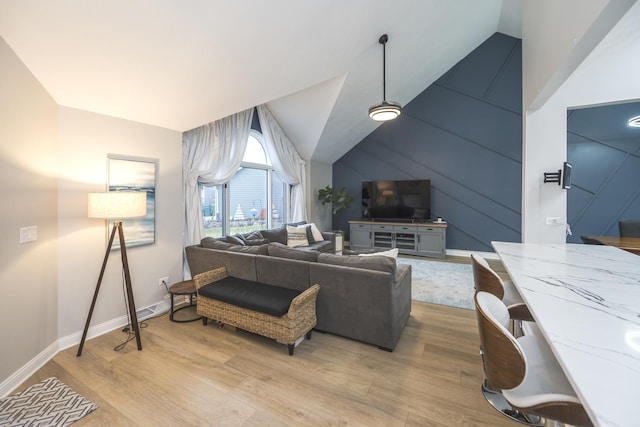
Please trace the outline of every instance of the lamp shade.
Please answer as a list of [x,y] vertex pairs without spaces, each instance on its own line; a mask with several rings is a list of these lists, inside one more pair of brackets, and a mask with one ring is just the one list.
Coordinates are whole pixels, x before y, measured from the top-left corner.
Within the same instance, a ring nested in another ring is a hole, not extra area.
[[134,192],[112,191],[113,192],[93,193],[88,193],[88,218],[95,218],[108,219],[115,218],[128,218],[145,216],[147,212],[146,205],[146,192]]

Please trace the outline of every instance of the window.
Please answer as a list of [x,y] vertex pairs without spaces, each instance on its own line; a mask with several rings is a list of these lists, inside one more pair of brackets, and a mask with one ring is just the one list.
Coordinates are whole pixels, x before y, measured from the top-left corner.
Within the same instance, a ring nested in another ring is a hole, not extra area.
[[241,166],[227,185],[209,186],[201,186],[201,191],[205,236],[217,237],[276,227],[286,223],[286,197],[289,187],[274,172],[264,146],[264,140],[259,132],[252,130],[249,137]]

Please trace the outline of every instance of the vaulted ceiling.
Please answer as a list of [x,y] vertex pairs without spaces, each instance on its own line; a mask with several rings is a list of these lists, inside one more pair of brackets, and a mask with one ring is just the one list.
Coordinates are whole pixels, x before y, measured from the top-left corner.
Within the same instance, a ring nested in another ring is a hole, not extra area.
[[520,0],[404,0],[392,2],[379,0],[334,0],[312,1],[288,0],[131,0],[127,1],[65,0],[3,0],[0,4],[0,34],[59,105],[66,106],[181,131],[187,130],[265,102],[305,160],[333,163],[379,125],[368,118],[368,108],[382,100],[382,48],[377,38],[387,32],[387,99],[404,105],[496,31],[520,38]]

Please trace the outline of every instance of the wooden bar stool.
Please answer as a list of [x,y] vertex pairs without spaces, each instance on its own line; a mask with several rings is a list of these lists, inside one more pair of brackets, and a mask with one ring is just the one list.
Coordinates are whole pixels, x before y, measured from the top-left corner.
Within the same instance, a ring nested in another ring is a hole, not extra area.
[[[169,318],[171,322],[182,323],[193,322],[201,319],[201,316],[185,319],[175,319],[174,315],[176,312],[196,306],[195,301],[197,297],[195,285],[193,280],[186,280],[174,284],[168,288],[170,296],[171,306]],[[189,295],[189,304],[174,310],[174,297]]]

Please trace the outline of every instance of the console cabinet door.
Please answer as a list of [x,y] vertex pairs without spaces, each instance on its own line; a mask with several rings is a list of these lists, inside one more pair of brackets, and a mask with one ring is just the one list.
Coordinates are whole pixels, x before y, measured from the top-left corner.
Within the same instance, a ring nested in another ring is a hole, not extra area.
[[416,250],[416,245],[417,227],[413,226],[402,226],[396,225],[393,227],[394,233],[394,247],[398,248],[400,253],[404,253],[415,254]]
[[372,229],[370,224],[350,224],[350,249],[365,249],[372,248],[373,246]]
[[445,240],[446,242],[445,228],[421,228],[418,233],[417,252],[420,255],[441,258],[446,258]]

